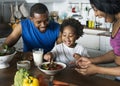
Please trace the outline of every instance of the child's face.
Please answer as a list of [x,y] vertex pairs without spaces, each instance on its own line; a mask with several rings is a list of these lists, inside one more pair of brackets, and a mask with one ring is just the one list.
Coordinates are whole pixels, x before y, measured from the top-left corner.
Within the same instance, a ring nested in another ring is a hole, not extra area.
[[75,46],[75,42],[77,38],[76,34],[75,33],[74,28],[70,26],[66,26],[66,28],[65,26],[62,34],[62,39],[63,43],[69,47],[74,47]]

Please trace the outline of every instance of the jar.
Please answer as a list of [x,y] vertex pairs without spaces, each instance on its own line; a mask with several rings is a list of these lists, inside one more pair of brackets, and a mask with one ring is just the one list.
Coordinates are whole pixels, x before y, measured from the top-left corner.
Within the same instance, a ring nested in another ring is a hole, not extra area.
[[22,60],[24,61],[18,61],[17,63],[17,67],[18,71],[20,68],[24,68],[28,70],[29,68],[30,70],[30,61],[26,60]]

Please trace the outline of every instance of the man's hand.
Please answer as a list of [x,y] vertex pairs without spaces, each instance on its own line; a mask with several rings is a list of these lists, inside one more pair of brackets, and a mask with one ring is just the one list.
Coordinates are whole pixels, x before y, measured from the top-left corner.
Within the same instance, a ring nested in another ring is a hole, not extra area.
[[26,52],[22,53],[21,58],[22,56],[23,60],[33,60],[33,57],[32,52]]

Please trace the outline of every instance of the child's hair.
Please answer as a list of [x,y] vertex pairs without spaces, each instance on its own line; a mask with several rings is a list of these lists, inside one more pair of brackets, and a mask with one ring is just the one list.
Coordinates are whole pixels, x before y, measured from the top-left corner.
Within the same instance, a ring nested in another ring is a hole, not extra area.
[[63,31],[66,26],[70,26],[74,28],[75,33],[77,37],[78,38],[83,35],[83,25],[81,25],[81,23],[77,20],[73,18],[67,18],[69,19],[65,19],[61,25],[61,29],[60,30],[62,34],[63,32]]

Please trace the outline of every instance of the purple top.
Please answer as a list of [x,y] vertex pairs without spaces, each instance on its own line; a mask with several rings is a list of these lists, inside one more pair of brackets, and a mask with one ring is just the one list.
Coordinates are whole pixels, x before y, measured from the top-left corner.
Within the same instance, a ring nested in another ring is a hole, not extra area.
[[119,29],[115,37],[110,39],[110,42],[112,47],[115,54],[115,55],[120,56],[120,29]]

